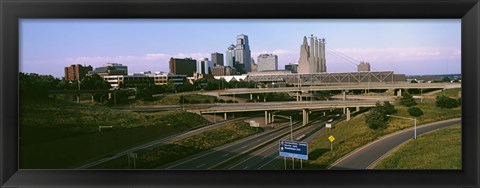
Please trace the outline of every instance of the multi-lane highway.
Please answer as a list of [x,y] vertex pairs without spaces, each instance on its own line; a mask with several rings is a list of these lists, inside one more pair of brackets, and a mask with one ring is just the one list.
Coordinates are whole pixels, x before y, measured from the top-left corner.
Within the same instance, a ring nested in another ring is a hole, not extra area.
[[[245,155],[231,162],[227,165],[219,166],[225,169],[283,169],[285,165],[284,157],[280,157],[278,149],[280,140],[291,140],[291,135],[287,134],[276,141],[264,146],[253,152],[248,155]],[[315,122],[298,130],[293,133],[293,140],[298,141],[308,142],[321,134],[325,134],[325,119],[333,117],[327,117]],[[288,169],[293,169],[291,158],[288,158]],[[298,159],[294,159],[297,160],[296,165],[300,164]],[[298,166],[294,168],[301,168]]]
[[223,126],[227,125],[229,123],[237,121],[241,121],[247,119],[247,117],[243,117],[234,119],[201,127],[194,129],[182,132],[172,135],[165,137],[137,146],[131,148],[123,151],[109,154],[105,155],[106,157],[86,163],[76,168],[79,169],[83,169],[90,168],[95,166],[109,161],[125,155],[129,153],[144,149],[174,142],[188,137],[197,134],[210,130]]
[[[278,145],[280,140],[286,139],[290,139],[291,129],[289,123],[284,123],[280,124],[276,124],[274,129],[260,134],[245,138],[235,142],[222,146],[213,149],[172,163],[161,166],[158,168],[165,169],[258,169],[265,168],[265,164],[271,163],[275,159],[278,154]],[[312,138],[318,135],[318,131],[324,126],[324,123],[315,124],[315,125],[302,126],[298,123],[295,123],[293,127],[294,140],[304,140],[307,138]],[[324,122],[324,120],[332,117],[323,117],[317,122]]]

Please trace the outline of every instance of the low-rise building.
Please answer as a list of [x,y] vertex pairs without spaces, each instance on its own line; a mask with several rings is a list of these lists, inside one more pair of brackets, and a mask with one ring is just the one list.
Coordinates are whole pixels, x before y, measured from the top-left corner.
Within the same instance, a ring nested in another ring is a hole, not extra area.
[[235,74],[235,70],[228,66],[224,67],[226,66],[218,66],[218,65],[213,68],[213,75],[216,76],[226,76],[233,75]]
[[75,64],[64,68],[65,74],[65,75],[64,79],[67,81],[78,80],[82,80],[88,72],[93,70],[92,66],[88,65],[89,66],[83,66],[79,64]]
[[286,66],[285,64],[285,69],[286,71],[290,71],[292,73],[297,73],[298,65],[299,64],[287,64]]
[[160,72],[153,73],[149,72],[140,72],[142,73],[137,73],[130,75],[116,75],[106,76],[102,77],[114,88],[118,88],[120,87],[131,88],[146,87],[154,85],[166,85],[171,80],[175,85],[179,85],[183,84],[186,78],[186,75],[175,75],[170,73]]
[[121,64],[115,63],[108,63],[101,67],[96,68],[92,71],[89,71],[88,74],[90,75],[97,74],[102,77],[106,76],[117,75],[128,75],[128,67]]

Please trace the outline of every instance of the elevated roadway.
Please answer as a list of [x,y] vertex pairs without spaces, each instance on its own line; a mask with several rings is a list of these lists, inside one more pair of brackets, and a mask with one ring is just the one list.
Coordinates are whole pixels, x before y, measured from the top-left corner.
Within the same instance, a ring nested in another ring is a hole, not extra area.
[[314,91],[324,91],[339,90],[343,91],[348,90],[364,90],[389,89],[393,90],[402,89],[442,89],[461,88],[461,83],[363,83],[359,84],[350,84],[328,85],[321,86],[293,87],[265,88],[252,88],[230,89],[218,91],[219,96],[229,95],[250,94],[270,93],[285,92],[291,92],[306,93]]
[[381,99],[377,100],[359,100],[347,101],[341,100],[319,101],[299,101],[279,102],[257,103],[250,103],[231,105],[233,104],[223,105],[219,105],[204,109],[199,112],[202,114],[224,113],[227,112],[241,112],[262,111],[285,110],[322,109],[335,109],[344,108],[367,107],[371,107],[375,106],[376,102],[381,101],[379,102],[386,101],[394,102],[394,100],[386,99]]
[[231,105],[219,106],[215,106],[207,109],[203,109],[198,113],[203,114],[224,114],[224,119],[227,120],[227,113],[244,112],[264,111],[265,115],[265,124],[271,123],[273,119],[272,116],[272,112],[277,111],[282,111],[301,110],[303,114],[303,125],[306,125],[309,121],[309,115],[311,110],[326,110],[343,109],[343,112],[346,116],[348,122],[350,119],[350,108],[355,108],[355,111],[359,111],[361,107],[374,107],[377,102],[390,101],[392,104],[395,101],[386,99],[384,100],[364,100],[346,101],[342,100],[320,101],[306,101],[280,102],[258,103],[250,103]]

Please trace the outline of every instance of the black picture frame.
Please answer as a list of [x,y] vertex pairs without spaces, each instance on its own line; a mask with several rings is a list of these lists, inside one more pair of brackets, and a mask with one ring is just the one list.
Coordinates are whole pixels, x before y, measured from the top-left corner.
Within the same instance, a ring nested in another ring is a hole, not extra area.
[[[176,1],[170,0],[156,1],[144,0],[140,1],[74,0],[0,0],[0,7],[0,49],[0,93],[0,187],[215,187],[479,187],[479,160],[480,156],[479,143],[479,110],[480,16],[480,4],[478,0],[300,0],[257,0],[240,1],[230,0],[182,0]],[[462,69],[462,155],[463,169],[458,171],[440,170],[426,170],[414,171],[410,170],[390,171],[364,170],[268,171],[225,171],[221,170],[201,171],[179,170],[18,170],[18,98],[19,22],[20,18],[249,18],[294,18],[379,18],[383,19],[396,18],[457,18],[462,20]]]

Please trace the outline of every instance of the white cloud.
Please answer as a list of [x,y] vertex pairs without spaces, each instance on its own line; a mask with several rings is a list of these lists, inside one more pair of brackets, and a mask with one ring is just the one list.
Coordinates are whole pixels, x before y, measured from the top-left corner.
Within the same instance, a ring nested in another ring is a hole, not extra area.
[[424,60],[447,59],[456,59],[460,58],[461,50],[459,49],[447,47],[414,47],[410,48],[347,48],[327,49],[327,55],[334,56],[336,55],[335,52],[341,52],[341,53],[354,58],[360,61],[362,60],[369,61],[382,61],[386,60],[393,61],[404,61],[406,62],[414,60]]

